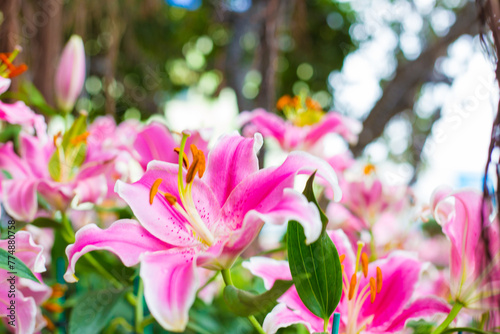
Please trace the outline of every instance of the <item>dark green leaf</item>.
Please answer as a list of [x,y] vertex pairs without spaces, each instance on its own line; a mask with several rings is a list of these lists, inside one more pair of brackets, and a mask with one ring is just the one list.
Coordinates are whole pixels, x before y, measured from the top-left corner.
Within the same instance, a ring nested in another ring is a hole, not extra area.
[[307,198],[309,202],[311,202],[315,204],[319,211],[321,220],[323,225],[323,230],[325,230],[328,223],[328,219],[322,210],[321,210],[319,205],[314,194],[313,187],[313,183],[315,176],[316,172],[314,172],[309,178],[307,182],[306,183],[303,193],[306,198]]
[[10,98],[22,101],[26,103],[29,106],[37,108],[40,112],[47,116],[57,115],[57,113],[55,109],[48,105],[40,91],[36,88],[32,82],[25,80],[21,84],[18,92],[8,92],[3,95],[7,98]]
[[31,224],[40,228],[50,228],[57,229],[61,228],[62,224],[52,219],[44,217],[38,217],[40,218],[36,218]]
[[238,289],[230,285],[225,287],[224,292],[224,298],[230,310],[236,314],[244,317],[261,313],[267,313],[278,303],[275,301],[293,285],[293,281],[277,280],[274,284],[272,288],[264,293],[258,295]]
[[[329,319],[339,302],[342,292],[342,271],[338,253],[336,248],[324,229],[318,240],[308,246],[305,242],[305,238],[303,227],[296,221],[288,222],[287,240],[288,256],[291,273],[298,293],[304,304],[314,314],[323,319]],[[317,204],[312,191],[313,174],[309,179],[304,191],[304,195],[312,202]]]
[[26,278],[34,281],[40,283],[39,281],[28,267],[18,258],[14,255],[12,255],[7,251],[3,249],[0,249],[0,268],[12,273],[16,273],[14,275],[22,278]]
[[113,316],[115,308],[122,297],[126,290],[109,289],[94,291],[89,292],[79,298],[70,316],[69,323],[69,334],[90,334],[99,333],[107,324]]

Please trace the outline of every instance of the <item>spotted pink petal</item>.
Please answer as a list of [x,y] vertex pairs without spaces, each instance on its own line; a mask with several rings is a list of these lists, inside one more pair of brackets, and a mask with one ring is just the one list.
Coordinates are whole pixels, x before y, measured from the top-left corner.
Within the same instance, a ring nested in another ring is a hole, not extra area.
[[[135,215],[144,227],[153,235],[167,243],[178,246],[191,246],[199,242],[193,235],[185,219],[168,202],[159,192],[165,192],[177,197],[177,202],[181,205],[177,181],[178,165],[159,161],[153,161],[148,165],[148,169],[140,180],[132,184],[127,184],[117,180],[115,187],[115,192],[128,203]],[[216,228],[215,224],[220,207],[210,189],[201,181],[195,177],[192,191],[194,204],[196,203],[200,216],[207,226],[213,232]],[[150,191],[154,182],[161,177],[163,181],[159,187],[159,191],[151,206],[150,201]]]
[[75,243],[66,247],[66,253],[69,263],[67,270],[64,277],[67,282],[76,282],[76,277],[74,276],[76,263],[80,257],[89,252],[96,250],[106,250],[116,254],[126,266],[132,266],[139,263],[141,255],[146,252],[154,252],[167,249],[170,247],[152,235],[136,221],[128,219],[123,219],[115,222],[108,229],[102,230],[94,224],[84,226],[75,234]]
[[172,331],[184,331],[188,322],[188,312],[195,299],[198,286],[198,274],[196,269],[194,257],[196,253],[191,249],[186,249],[181,251],[175,250],[150,253],[145,253],[142,257],[140,275],[144,282],[144,295],[148,306],[153,316],[163,328]]

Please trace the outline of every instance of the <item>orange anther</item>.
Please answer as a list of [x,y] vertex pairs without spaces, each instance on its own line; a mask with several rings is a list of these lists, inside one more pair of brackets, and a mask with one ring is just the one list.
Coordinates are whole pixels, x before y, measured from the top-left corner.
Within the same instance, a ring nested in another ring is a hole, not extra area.
[[284,95],[278,100],[276,104],[276,108],[279,110],[282,110],[287,106],[291,104],[292,104],[292,98],[288,95]]
[[193,161],[191,165],[188,170],[186,177],[186,181],[188,184],[192,182],[197,173],[200,178],[203,176],[205,169],[205,158],[203,152],[196,147],[193,143],[190,147],[193,155]]
[[[189,161],[187,156],[183,151],[183,165],[186,167],[184,168],[189,168]],[[175,149],[174,147],[174,151],[178,154],[180,153],[180,148],[176,147]]]
[[350,301],[353,298],[356,285],[357,281],[357,278],[356,273],[354,273],[351,278],[349,289],[348,298]]
[[172,205],[176,204],[177,200],[176,197],[171,194],[167,193],[165,193],[164,196],[169,203],[171,205]]
[[151,206],[153,203],[154,198],[156,195],[158,191],[158,189],[161,183],[162,183],[162,179],[160,178],[159,178],[155,180],[151,188],[150,193],[150,195],[149,202]]
[[376,271],[377,294],[378,292],[379,294],[382,288],[382,272],[379,266],[378,268],[377,266]]
[[308,109],[317,110],[322,110],[321,104],[315,100],[309,97],[307,97],[306,100],[306,105]]
[[372,304],[375,300],[376,294],[376,283],[374,278],[372,277],[370,277],[370,286],[371,302]]
[[10,78],[12,78],[17,76],[25,72],[28,68],[26,64],[20,64],[20,65],[11,70],[8,76]]
[[366,278],[368,274],[368,257],[366,253],[364,251],[361,255],[362,269],[365,278]]
[[339,256],[340,263],[342,264],[345,259],[346,255],[345,257],[345,254],[343,254]]
[[44,304],[43,303],[43,307],[47,310],[51,312],[58,313],[62,313],[64,310],[64,308],[58,304],[49,302],[48,302]]
[[55,330],[55,326],[53,322],[52,322],[50,318],[49,319],[46,315],[42,315],[46,322],[46,326],[48,330],[53,331]]
[[82,142],[86,143],[87,139],[90,134],[88,131],[85,132],[71,139],[71,143],[74,145],[78,144]]
[[365,175],[369,175],[370,174],[376,170],[375,166],[372,164],[367,164],[364,168],[363,172]]

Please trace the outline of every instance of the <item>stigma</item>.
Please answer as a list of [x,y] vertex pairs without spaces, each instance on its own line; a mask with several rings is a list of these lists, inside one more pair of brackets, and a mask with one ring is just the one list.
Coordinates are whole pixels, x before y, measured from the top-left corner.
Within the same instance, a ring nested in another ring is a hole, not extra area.
[[[189,134],[183,132],[183,137],[179,148],[173,150],[179,154],[178,186],[180,203],[175,195],[159,190],[163,180],[160,178],[155,180],[150,189],[149,202],[152,206],[155,196],[159,193],[188,223],[194,237],[207,246],[213,245],[215,239],[211,232],[201,218],[195,205],[192,195],[192,186],[196,177],[201,178],[204,174],[206,166],[206,161],[203,151],[199,150],[195,145],[191,145],[190,148],[193,158],[191,165],[184,151],[185,145]],[[183,172],[187,169],[186,173]]]

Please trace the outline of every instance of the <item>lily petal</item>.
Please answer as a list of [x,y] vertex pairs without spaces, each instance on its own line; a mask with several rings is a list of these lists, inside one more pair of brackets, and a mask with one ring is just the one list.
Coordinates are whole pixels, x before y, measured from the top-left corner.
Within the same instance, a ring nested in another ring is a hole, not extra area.
[[270,289],[273,285],[276,280],[292,280],[292,278],[288,261],[281,261],[269,258],[263,257],[253,257],[249,259],[249,261],[242,262],[242,266],[247,269],[255,276],[257,276],[263,279],[265,288]]
[[244,179],[255,172],[259,169],[257,154],[262,146],[263,142],[262,136],[257,132],[252,139],[242,137],[238,135],[227,135],[220,138],[209,154],[206,175],[204,180],[213,191],[220,204],[225,202],[235,187]]
[[154,122],[145,127],[142,131],[139,132],[133,145],[140,157],[139,161],[142,167],[146,169],[148,163],[153,160],[164,161],[174,163],[178,161],[178,156],[173,149],[178,146],[174,139],[166,127],[162,124]]
[[425,319],[432,318],[439,314],[447,314],[451,311],[451,306],[443,300],[433,297],[425,297],[416,300],[403,310],[392,322],[388,327],[379,332],[390,333],[397,332],[403,329],[407,321],[411,319]]
[[[16,291],[16,312],[14,322],[16,327],[7,326],[13,333],[20,334],[32,334],[35,332],[37,308],[34,298],[26,297],[20,291]],[[6,308],[11,305],[9,299],[0,298],[0,316],[3,320],[5,324],[12,320],[7,317],[10,311]],[[7,281],[0,283],[0,291],[3,292],[2,295],[7,296],[10,285]]]
[[195,266],[194,255],[194,250],[187,249],[181,252],[175,251],[167,251],[150,253],[146,253],[142,256],[140,275],[144,282],[144,295],[148,306],[152,314],[162,327],[168,330],[178,332],[184,331],[189,319],[188,312],[195,299],[197,288],[198,290],[198,274]]
[[81,228],[75,235],[75,243],[66,247],[66,253],[69,263],[67,270],[64,277],[67,282],[76,282],[77,280],[74,275],[76,263],[80,257],[89,252],[96,250],[107,250],[117,255],[126,266],[132,266],[138,264],[141,255],[145,252],[151,252],[168,249],[170,247],[153,236],[136,221],[128,219],[124,219],[114,222],[107,230],[102,230],[94,224],[87,225]]
[[[301,324],[305,325],[310,333],[316,332],[322,330],[322,319],[316,318],[320,321],[319,327],[311,325],[315,321],[306,315],[305,316],[300,312],[291,310],[283,303],[279,303],[266,317],[263,324],[263,329],[266,334],[272,334],[277,333],[278,329],[288,327],[295,324]],[[321,330],[317,329],[321,327]]]
[[2,201],[7,212],[15,219],[28,222],[32,221],[35,217],[38,208],[37,199],[37,189],[39,182],[33,178],[25,179],[2,180]]
[[[45,264],[46,262],[45,258],[43,254],[44,248],[41,246],[36,244],[32,236],[29,232],[25,231],[19,231],[15,234],[16,246],[16,251],[15,255],[29,268],[36,273],[40,273],[46,270]],[[8,251],[8,239],[0,240],[0,248]]]
[[361,277],[360,286],[365,286],[369,284],[369,277],[376,277],[376,268],[380,267],[383,277],[383,283],[381,291],[376,296],[374,303],[371,303],[370,298],[366,300],[361,308],[360,314],[358,318],[358,323],[369,317],[374,316],[370,324],[371,329],[387,325],[401,312],[412,296],[419,278],[422,263],[403,252],[393,252],[390,257],[370,263],[367,278]]
[[327,134],[330,133],[337,133],[349,142],[353,144],[357,142],[357,137],[361,130],[362,126],[360,122],[356,120],[345,117],[335,112],[328,112],[325,116],[320,123],[312,127],[305,137],[305,141],[312,143],[315,143]]

